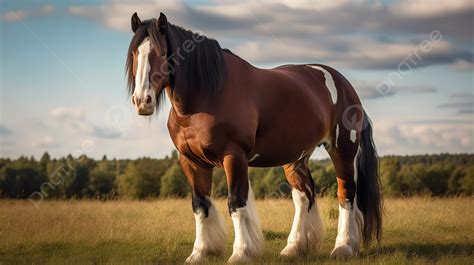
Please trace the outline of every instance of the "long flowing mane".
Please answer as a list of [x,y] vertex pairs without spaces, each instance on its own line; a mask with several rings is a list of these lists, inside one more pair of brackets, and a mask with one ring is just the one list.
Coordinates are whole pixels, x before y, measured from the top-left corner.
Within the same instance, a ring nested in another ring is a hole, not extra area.
[[[166,41],[168,49],[167,54],[170,73],[170,85],[173,91],[183,102],[187,101],[189,97],[199,94],[204,95],[211,95],[221,91],[226,77],[227,70],[224,58],[224,51],[216,40],[207,37],[172,24],[168,22],[168,30],[166,36]],[[133,60],[132,51],[136,50],[143,40],[148,36],[154,47],[159,47],[160,40],[163,36],[159,31],[158,23],[156,19],[142,21],[142,25],[137,29],[134,36],[131,41],[128,51],[126,65],[127,83],[130,95],[134,92]],[[162,90],[158,98],[163,96]]]

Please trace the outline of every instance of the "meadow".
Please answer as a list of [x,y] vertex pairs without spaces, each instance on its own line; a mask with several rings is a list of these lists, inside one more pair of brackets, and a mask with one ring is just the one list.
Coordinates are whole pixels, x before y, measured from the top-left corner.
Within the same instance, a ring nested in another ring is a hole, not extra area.
[[[0,200],[0,264],[170,264],[183,263],[192,250],[194,238],[194,219],[191,209],[191,202],[187,199],[162,199],[146,201],[92,201],[88,200],[66,201],[43,201],[36,207],[28,201],[12,200]],[[383,238],[380,246],[374,245],[368,249],[363,249],[358,258],[348,261],[336,261],[329,258],[335,239],[337,223],[337,201],[333,198],[322,198],[317,200],[323,217],[326,232],[322,248],[318,253],[297,259],[283,260],[278,257],[278,253],[285,245],[290,228],[294,212],[292,203],[289,199],[257,200],[257,206],[265,237],[265,254],[255,263],[276,264],[292,263],[309,264],[364,264],[368,263],[385,264],[474,264],[474,197],[439,199],[415,197],[411,198],[385,199]],[[233,235],[233,231],[224,198],[216,201],[220,212],[225,216],[228,238],[226,256],[209,260],[209,264],[223,264],[231,254]]]

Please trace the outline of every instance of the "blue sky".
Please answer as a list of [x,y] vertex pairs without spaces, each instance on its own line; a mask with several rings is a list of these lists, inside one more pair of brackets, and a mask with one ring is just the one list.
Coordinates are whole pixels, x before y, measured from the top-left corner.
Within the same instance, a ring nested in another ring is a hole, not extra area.
[[[169,21],[212,37],[251,63],[260,67],[271,67],[285,63],[325,63],[338,69],[353,83],[375,125],[375,139],[381,154],[461,153],[474,151],[473,69],[473,21],[474,7],[472,1],[404,1],[284,1],[143,1],[2,1],[1,6],[1,65],[0,156],[40,155],[46,150],[54,156],[84,153],[97,158],[106,153],[109,157],[134,158],[143,156],[160,157],[170,153],[173,147],[165,125],[169,107],[168,103],[156,118],[149,119],[137,116],[125,91],[124,64],[128,45],[132,35],[129,24],[131,14],[136,11],[142,19],[158,16],[160,11],[167,14]],[[412,69],[394,82],[389,94],[384,95],[375,88],[392,74],[398,72],[397,65],[416,51],[420,58],[413,57]],[[430,39],[431,32],[440,32],[441,39]],[[429,50],[423,51],[420,46],[428,40]],[[324,157],[324,153],[317,153],[314,157]]]

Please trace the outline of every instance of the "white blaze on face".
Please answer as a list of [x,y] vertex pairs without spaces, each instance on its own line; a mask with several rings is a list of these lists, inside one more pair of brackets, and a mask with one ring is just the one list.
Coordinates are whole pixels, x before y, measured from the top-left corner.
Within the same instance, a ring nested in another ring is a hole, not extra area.
[[149,61],[149,55],[151,51],[151,46],[150,41],[147,36],[138,47],[137,66],[136,74],[135,79],[135,88],[134,95],[141,99],[145,99],[148,94],[154,99],[153,93],[151,89],[149,89],[150,85],[149,79],[149,75],[151,68]]

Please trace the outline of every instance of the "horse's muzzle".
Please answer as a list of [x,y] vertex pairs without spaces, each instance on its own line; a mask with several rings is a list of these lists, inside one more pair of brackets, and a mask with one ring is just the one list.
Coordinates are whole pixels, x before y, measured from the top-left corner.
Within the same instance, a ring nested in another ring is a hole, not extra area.
[[136,108],[139,115],[148,116],[153,114],[154,113],[155,105],[153,100],[151,96],[149,95],[147,95],[143,100],[135,96],[132,96],[132,102]]

